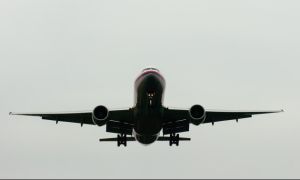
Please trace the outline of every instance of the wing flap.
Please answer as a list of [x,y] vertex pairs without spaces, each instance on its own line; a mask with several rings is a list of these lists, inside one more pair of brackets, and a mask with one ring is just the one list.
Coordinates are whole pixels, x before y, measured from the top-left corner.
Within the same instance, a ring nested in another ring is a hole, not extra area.
[[167,134],[178,133],[185,132],[189,131],[189,120],[185,119],[181,120],[175,121],[165,123],[164,125],[163,123],[163,134]]
[[133,125],[131,124],[126,123],[117,121],[110,120],[112,121],[108,121],[106,125],[106,132],[121,134],[123,134],[132,135],[133,127]]

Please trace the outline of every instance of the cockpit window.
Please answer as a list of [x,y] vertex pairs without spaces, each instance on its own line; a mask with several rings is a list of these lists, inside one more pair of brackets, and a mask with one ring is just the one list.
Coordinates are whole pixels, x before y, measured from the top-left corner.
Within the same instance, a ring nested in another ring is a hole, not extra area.
[[155,71],[159,72],[159,70],[155,68],[147,68],[143,70],[143,72],[148,71],[152,71],[150,70]]

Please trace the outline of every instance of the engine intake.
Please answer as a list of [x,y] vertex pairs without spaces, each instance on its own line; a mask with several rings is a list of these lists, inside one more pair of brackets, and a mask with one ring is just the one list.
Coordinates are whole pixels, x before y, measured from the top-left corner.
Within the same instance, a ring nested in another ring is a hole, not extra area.
[[191,119],[191,123],[193,123],[195,125],[199,125],[205,120],[206,116],[206,112],[204,108],[200,105],[195,105],[191,107],[189,111],[189,114]]
[[93,115],[92,118],[94,123],[99,126],[104,126],[102,125],[106,124],[109,114],[109,110],[104,106],[100,105],[101,106],[97,106],[93,111]]

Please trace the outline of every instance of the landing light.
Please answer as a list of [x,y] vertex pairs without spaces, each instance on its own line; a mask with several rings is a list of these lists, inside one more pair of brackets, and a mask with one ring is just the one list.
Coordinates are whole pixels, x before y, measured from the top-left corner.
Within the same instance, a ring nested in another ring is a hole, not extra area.
[[155,93],[148,93],[148,97],[151,98],[155,96]]

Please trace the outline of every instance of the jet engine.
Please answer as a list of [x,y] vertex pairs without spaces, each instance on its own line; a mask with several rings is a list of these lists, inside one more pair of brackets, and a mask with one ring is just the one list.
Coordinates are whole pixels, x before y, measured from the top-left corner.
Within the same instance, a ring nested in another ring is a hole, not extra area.
[[206,112],[204,108],[200,105],[195,105],[191,107],[189,111],[190,119],[191,119],[191,123],[195,125],[199,125],[205,120],[206,116]]
[[95,125],[102,126],[106,124],[109,114],[109,110],[104,106],[100,105],[101,106],[97,106],[93,111],[92,118]]

